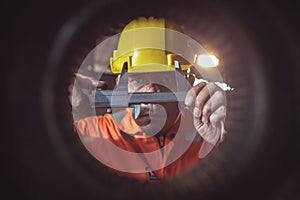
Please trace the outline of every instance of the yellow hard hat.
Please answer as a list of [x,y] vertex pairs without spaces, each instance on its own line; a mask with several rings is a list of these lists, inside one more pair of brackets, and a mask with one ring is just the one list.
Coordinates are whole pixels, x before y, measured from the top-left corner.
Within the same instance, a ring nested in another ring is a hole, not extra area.
[[[124,63],[127,62],[128,68],[128,72],[150,72],[173,71],[175,70],[174,61],[176,60],[180,62],[182,70],[186,70],[192,65],[182,58],[182,55],[175,54],[167,50],[166,46],[170,39],[167,42],[166,37],[170,35],[167,30],[176,31],[180,30],[173,24],[166,24],[164,19],[156,19],[151,17],[147,19],[145,18],[139,18],[130,22],[123,30],[120,36],[117,49],[113,52],[113,56],[110,60],[111,69],[114,74],[120,74]],[[176,42],[175,40],[170,42]]]

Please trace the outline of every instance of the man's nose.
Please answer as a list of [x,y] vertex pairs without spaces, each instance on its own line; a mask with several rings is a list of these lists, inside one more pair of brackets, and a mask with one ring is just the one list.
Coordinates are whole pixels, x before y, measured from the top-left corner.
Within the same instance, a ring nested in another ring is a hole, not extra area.
[[160,92],[160,90],[157,84],[151,83],[149,84],[148,85],[147,92]]

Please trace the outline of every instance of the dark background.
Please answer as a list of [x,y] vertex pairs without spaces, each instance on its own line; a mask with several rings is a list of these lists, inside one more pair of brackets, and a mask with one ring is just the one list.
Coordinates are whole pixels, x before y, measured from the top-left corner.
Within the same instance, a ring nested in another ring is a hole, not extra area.
[[[78,13],[91,0],[75,1],[64,0],[42,1],[33,0],[27,1],[3,2],[1,16],[1,54],[2,104],[2,119],[3,125],[1,143],[1,183],[1,198],[6,195],[10,200],[19,198],[26,199],[100,199],[109,197],[107,191],[103,193],[89,187],[71,172],[69,168],[58,157],[57,152],[50,141],[45,123],[41,100],[42,86],[49,54],[58,33],[64,24]],[[240,189],[244,192],[235,198],[243,199],[252,194],[255,199],[260,199],[255,189],[259,188],[264,194],[264,199],[300,199],[299,188],[300,183],[299,160],[300,155],[299,148],[300,144],[299,119],[299,81],[300,69],[299,63],[292,61],[293,67],[290,76],[283,76],[280,82],[291,81],[292,85],[275,89],[279,96],[285,96],[289,99],[273,105],[273,109],[283,110],[287,109],[289,116],[278,113],[278,124],[284,118],[293,121],[293,127],[286,127],[289,133],[284,134],[285,129],[280,130],[283,134],[276,138],[276,144],[289,139],[291,145],[283,146],[289,149],[288,159],[269,155],[278,162],[278,166],[273,165],[270,171],[274,174],[265,174],[268,183],[277,182],[276,187],[272,185],[264,185],[255,178],[263,174],[258,171],[263,169],[264,162],[261,168],[254,168],[251,175],[252,179],[248,177],[241,177],[239,181],[245,188],[239,188],[237,183],[232,186],[237,188],[227,188],[229,192],[221,191],[225,196],[216,196],[216,199],[227,199],[226,193],[235,199],[234,192],[239,193]],[[279,49],[282,53],[273,58],[284,65],[285,53],[292,52],[299,59],[299,16],[299,7],[295,1],[284,1],[280,2],[264,1],[264,5],[270,4],[270,9],[272,8],[279,17],[273,18],[284,24],[289,33],[283,37],[289,37],[293,47],[287,44],[285,49]],[[260,3],[256,1],[227,1],[241,12],[246,11],[250,8],[254,11],[260,7]],[[276,48],[276,41],[274,37],[274,43],[269,42],[270,46],[266,46],[267,50]],[[264,22],[254,18],[253,23],[259,24]],[[272,42],[273,32],[264,34],[270,37]],[[128,188],[128,193],[134,192],[134,188]],[[242,184],[247,180],[252,184]],[[270,72],[271,77],[277,75]],[[279,74],[279,70],[273,72]],[[114,193],[112,187],[110,193]]]

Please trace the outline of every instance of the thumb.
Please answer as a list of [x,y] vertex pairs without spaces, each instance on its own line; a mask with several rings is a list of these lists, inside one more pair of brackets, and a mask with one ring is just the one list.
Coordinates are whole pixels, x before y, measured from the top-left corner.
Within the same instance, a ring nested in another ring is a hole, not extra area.
[[77,73],[75,75],[77,84],[80,88],[87,89],[91,90],[96,88],[107,89],[107,83],[105,81],[101,81],[97,80],[94,78]]

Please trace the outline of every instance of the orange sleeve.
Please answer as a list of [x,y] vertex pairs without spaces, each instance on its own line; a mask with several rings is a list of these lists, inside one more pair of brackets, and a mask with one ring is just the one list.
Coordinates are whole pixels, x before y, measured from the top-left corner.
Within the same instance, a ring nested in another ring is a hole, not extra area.
[[104,116],[97,116],[89,117],[74,122],[74,127],[81,136],[87,137],[98,138],[102,138],[107,139],[111,137],[115,137],[118,131],[117,125],[114,122],[109,116],[110,115],[106,115]]

